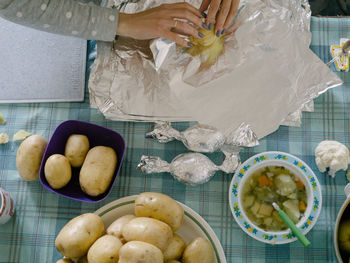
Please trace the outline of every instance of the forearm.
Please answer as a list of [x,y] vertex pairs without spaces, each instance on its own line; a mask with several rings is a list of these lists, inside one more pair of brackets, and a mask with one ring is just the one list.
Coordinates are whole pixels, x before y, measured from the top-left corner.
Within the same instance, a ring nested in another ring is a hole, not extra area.
[[71,0],[48,0],[44,1],[30,0],[26,1],[20,0],[0,0],[0,16],[13,22],[48,32],[66,35],[79,37],[87,39],[93,39],[105,41],[112,41],[116,33],[118,22],[118,10],[111,9],[89,4],[83,4],[77,1]]

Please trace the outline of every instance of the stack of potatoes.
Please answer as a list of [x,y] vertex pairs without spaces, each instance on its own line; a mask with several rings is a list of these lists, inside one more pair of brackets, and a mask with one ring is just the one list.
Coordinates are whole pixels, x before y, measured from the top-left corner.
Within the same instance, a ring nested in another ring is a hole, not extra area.
[[79,134],[71,134],[66,142],[64,155],[60,154],[52,154],[47,160],[44,167],[45,177],[49,184],[54,189],[59,189],[68,184],[72,176],[72,168],[70,167],[80,168],[79,181],[81,188],[85,193],[91,196],[97,196],[104,193],[108,188],[112,180],[117,163],[117,156],[113,148],[104,146],[96,146],[90,149],[90,144],[87,136]]
[[131,214],[125,215],[117,219],[104,231],[104,225],[101,218],[95,214],[89,213],[78,216],[67,223],[62,229],[58,235],[55,242],[56,248],[65,258],[56,262],[58,263],[68,262],[111,263],[199,263],[214,263],[215,261],[213,248],[208,240],[200,237],[194,239],[187,246],[183,238],[174,232],[181,227],[184,215],[183,208],[173,199],[166,195],[158,193],[146,192],[137,196],[134,209],[135,215]]

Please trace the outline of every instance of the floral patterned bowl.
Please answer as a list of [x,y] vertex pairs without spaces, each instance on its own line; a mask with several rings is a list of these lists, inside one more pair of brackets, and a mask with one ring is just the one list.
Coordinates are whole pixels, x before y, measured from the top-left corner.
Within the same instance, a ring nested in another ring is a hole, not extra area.
[[317,178],[308,165],[296,157],[287,153],[279,152],[263,152],[252,157],[245,161],[236,171],[230,185],[229,194],[229,199],[231,211],[238,225],[250,236],[262,242],[273,244],[283,244],[292,242],[298,240],[289,229],[282,231],[266,231],[253,224],[246,215],[243,209],[241,198],[241,190],[247,179],[257,170],[267,166],[282,166],[286,168],[301,179],[305,186],[307,194],[307,208],[301,220],[297,223],[297,227],[302,231],[304,235],[310,231],[316,222],[321,210],[322,202],[321,188]]

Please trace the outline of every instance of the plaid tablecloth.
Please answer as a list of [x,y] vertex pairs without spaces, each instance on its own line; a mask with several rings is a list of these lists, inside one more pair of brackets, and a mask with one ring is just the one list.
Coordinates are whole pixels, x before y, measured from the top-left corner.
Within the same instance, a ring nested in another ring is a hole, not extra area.
[[[312,244],[307,250],[299,242],[273,246],[259,242],[245,234],[235,222],[229,207],[228,190],[232,176],[218,172],[211,181],[201,186],[193,187],[182,184],[174,180],[169,174],[149,175],[142,174],[136,167],[142,154],[147,154],[159,156],[169,161],[177,155],[187,151],[179,141],[162,144],[144,138],[146,133],[152,129],[152,124],[108,121],[96,110],[89,107],[88,92],[84,103],[57,103],[0,105],[0,110],[7,119],[7,124],[0,127],[0,132],[6,132],[12,137],[14,133],[21,129],[50,138],[55,128],[63,121],[70,119],[84,120],[101,125],[120,132],[125,138],[127,145],[126,157],[120,174],[110,196],[102,202],[97,204],[82,203],[64,198],[47,191],[37,182],[24,182],[17,173],[15,159],[19,143],[12,142],[0,146],[0,186],[10,193],[16,204],[16,215],[6,225],[0,225],[0,262],[55,262],[61,257],[54,245],[55,238],[61,228],[72,218],[83,213],[92,212],[104,205],[121,197],[137,194],[144,191],[153,191],[165,193],[195,210],[209,223],[216,233],[224,249],[228,262],[336,262],[333,244],[333,230],[337,213],[345,198],[343,189],[346,184],[345,172],[338,172],[335,179],[318,171],[314,158],[314,149],[319,142],[327,139],[336,140],[349,146],[350,108],[349,73],[338,73],[345,83],[343,86],[330,90],[315,100],[315,111],[311,113],[304,113],[302,127],[283,127],[261,140],[259,146],[242,152],[241,156],[243,161],[257,153],[271,150],[288,152],[304,160],[315,172],[322,186],[323,205],[321,214],[315,226],[307,235]],[[312,18],[311,26],[313,35],[311,49],[324,61],[330,60],[329,45],[338,43],[341,37],[350,37],[350,18]],[[94,43],[90,41],[87,75],[95,57]],[[209,156],[217,163],[221,163],[223,157],[220,152]],[[189,123],[177,123],[175,127],[182,130],[189,127]]]

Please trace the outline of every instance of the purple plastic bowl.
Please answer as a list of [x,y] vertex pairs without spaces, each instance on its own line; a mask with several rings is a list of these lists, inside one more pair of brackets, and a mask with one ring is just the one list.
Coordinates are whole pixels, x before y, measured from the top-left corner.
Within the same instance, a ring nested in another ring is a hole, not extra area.
[[[41,163],[39,176],[41,184],[47,189],[62,196],[75,200],[93,203],[99,202],[105,199],[110,193],[121,168],[126,147],[123,137],[117,132],[95,124],[76,120],[68,120],[59,125],[54,132],[48,144]],[[72,167],[72,177],[69,183],[65,187],[58,189],[53,189],[48,183],[44,174],[44,167],[47,159],[53,154],[60,154],[64,155],[66,141],[71,134],[80,134],[85,135],[89,138],[90,148],[97,146],[107,146],[113,148],[117,155],[117,165],[110,185],[106,192],[96,197],[90,196],[84,193],[81,189],[79,182],[79,176],[80,168],[76,168]]]

